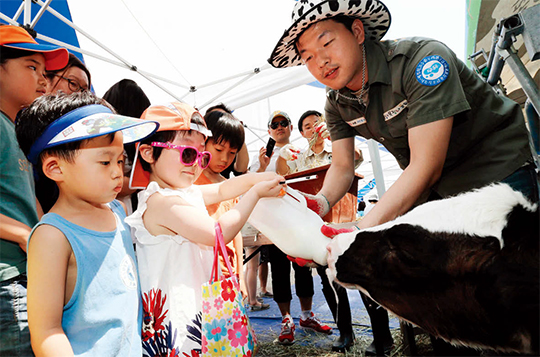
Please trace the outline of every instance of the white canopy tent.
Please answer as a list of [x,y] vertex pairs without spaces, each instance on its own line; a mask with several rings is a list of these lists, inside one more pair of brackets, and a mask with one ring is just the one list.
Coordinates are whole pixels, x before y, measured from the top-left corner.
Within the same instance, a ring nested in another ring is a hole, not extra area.
[[[227,0],[187,1],[161,0],[154,2],[142,0],[68,0],[73,21],[72,25],[77,31],[80,48],[66,46],[71,50],[83,53],[86,64],[92,74],[93,87],[97,95],[103,95],[110,86],[124,78],[131,78],[141,86],[154,104],[179,99],[198,107],[203,112],[209,105],[223,102],[236,111],[235,115],[247,125],[246,140],[251,156],[255,156],[268,137],[266,123],[270,113],[278,109],[288,112],[294,123],[306,109],[324,110],[325,92],[321,86],[306,85],[315,81],[305,67],[282,69],[271,68],[266,61],[278,39],[289,23],[294,0],[255,1],[251,0]],[[413,36],[435,37],[448,44],[460,57],[464,59],[465,1],[429,0],[414,0],[405,2],[398,0],[385,0],[392,14],[392,24],[386,38]],[[366,141],[358,138],[358,145],[363,149],[365,160],[358,171],[366,177],[358,186],[362,187],[373,179],[372,161],[380,164],[387,188],[398,176],[401,171],[392,156],[384,150],[369,153]],[[40,16],[29,16],[29,0],[22,0],[18,13],[12,18],[0,14],[4,22],[33,24]],[[55,3],[62,0],[36,0],[47,12],[57,15],[54,9]],[[306,142],[295,129],[292,141],[302,148]],[[38,34],[39,39],[62,45],[55,39]]]

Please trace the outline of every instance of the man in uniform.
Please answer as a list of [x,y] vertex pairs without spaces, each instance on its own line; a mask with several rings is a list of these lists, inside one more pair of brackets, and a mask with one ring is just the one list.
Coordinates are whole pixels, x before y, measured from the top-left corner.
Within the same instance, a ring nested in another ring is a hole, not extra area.
[[402,215],[416,205],[428,200],[443,198],[495,182],[506,182],[534,202],[538,202],[538,178],[532,160],[527,133],[521,109],[517,103],[497,94],[471,70],[445,45],[435,40],[416,37],[390,41],[380,41],[390,26],[390,13],[384,4],[377,0],[303,0],[297,2],[293,11],[292,25],[285,31],[268,61],[275,67],[281,68],[305,64],[316,79],[328,87],[325,114],[332,141],[333,160],[322,188],[316,196],[308,197],[308,206],[322,216],[347,192],[354,175],[353,152],[355,135],[378,141],[392,153],[404,171],[372,210],[356,226],[361,229],[384,223]]

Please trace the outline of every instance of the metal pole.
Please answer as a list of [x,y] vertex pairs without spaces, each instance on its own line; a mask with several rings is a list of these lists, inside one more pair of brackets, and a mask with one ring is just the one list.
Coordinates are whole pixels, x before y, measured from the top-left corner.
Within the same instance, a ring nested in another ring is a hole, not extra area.
[[24,8],[25,3],[23,2],[21,2],[21,4],[14,16],[13,19],[14,21],[18,21],[17,20],[22,13]]
[[19,24],[14,20],[0,12],[0,19],[1,19],[7,22],[8,24],[16,26]]
[[31,7],[32,1],[30,0],[24,0],[24,25],[29,25],[31,22]]
[[380,199],[386,191],[385,187],[384,178],[378,146],[378,143],[371,139],[368,139],[367,144],[371,159],[372,167],[376,184],[377,192]]
[[539,90],[536,84],[518,56],[513,48],[507,49],[502,49],[498,49],[499,54],[503,57],[503,60],[507,62],[513,72],[521,85],[523,90],[538,114],[540,115],[540,95]]
[[47,0],[47,2],[43,5],[42,6],[37,15],[35,16],[30,25],[30,29],[31,27],[33,29],[41,17],[49,6],[52,1],[53,0]]
[[234,79],[245,76],[245,75],[249,75],[255,72],[258,73],[271,67],[268,63],[268,65],[264,65],[253,70],[248,71],[234,75],[217,80],[213,81],[200,85],[197,86],[198,89],[200,89],[217,84],[233,79]]
[[252,72],[247,76],[226,89],[215,96],[202,105],[201,108],[203,108],[210,104],[214,102],[214,100],[215,100],[236,87],[248,80],[252,77],[258,73],[259,72]]

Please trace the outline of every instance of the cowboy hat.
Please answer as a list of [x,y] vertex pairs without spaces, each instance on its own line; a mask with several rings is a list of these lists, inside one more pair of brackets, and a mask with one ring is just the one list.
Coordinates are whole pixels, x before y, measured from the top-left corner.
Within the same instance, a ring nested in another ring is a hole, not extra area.
[[381,2],[377,0],[298,0],[293,10],[292,17],[292,24],[284,33],[274,49],[268,61],[273,66],[277,68],[282,68],[301,65],[303,64],[296,48],[295,44],[298,38],[308,27],[314,23],[340,15],[355,17],[361,20],[364,26],[365,35],[367,39],[375,41],[380,40],[387,32],[391,22],[391,16],[386,6]]

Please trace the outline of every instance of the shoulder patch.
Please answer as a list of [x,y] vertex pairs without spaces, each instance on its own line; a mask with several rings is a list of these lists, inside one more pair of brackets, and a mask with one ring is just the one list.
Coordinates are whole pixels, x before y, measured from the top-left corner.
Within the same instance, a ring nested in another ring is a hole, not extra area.
[[424,58],[418,63],[415,74],[417,79],[420,84],[427,86],[434,86],[439,84],[445,81],[449,74],[449,68],[448,64],[441,56],[437,55],[433,55]]

